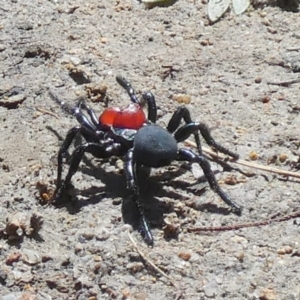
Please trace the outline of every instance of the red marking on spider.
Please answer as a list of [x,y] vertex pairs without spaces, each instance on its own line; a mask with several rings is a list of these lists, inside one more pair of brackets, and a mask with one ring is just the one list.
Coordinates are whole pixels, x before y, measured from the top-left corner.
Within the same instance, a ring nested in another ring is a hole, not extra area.
[[111,126],[115,128],[137,129],[141,128],[147,119],[144,112],[139,104],[131,103],[127,108],[123,109],[116,107],[106,109],[99,117],[99,122],[104,125]]

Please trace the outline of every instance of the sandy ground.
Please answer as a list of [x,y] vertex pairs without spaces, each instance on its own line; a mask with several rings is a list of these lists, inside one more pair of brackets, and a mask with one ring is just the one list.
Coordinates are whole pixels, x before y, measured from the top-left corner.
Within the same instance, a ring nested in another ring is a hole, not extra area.
[[[106,87],[106,98],[111,106],[126,106],[129,101],[125,91],[115,82],[115,75],[124,75],[139,93],[151,90],[157,99],[160,126],[165,126],[179,104],[177,94],[183,94],[192,97],[188,106],[194,119],[208,124],[216,141],[238,153],[243,160],[256,159],[256,163],[299,173],[300,119],[299,89],[300,53],[299,14],[268,6],[252,9],[241,17],[229,13],[219,22],[211,26],[206,20],[206,5],[198,1],[179,0],[172,7],[147,10],[136,1],[122,0],[82,1],[2,0],[0,7],[0,101],[1,137],[0,150],[1,239],[0,294],[3,300],[28,299],[252,299],[269,300],[273,299],[300,300],[300,226],[300,218],[293,218],[263,226],[217,232],[188,232],[190,227],[229,226],[266,220],[273,216],[281,217],[299,211],[299,179],[229,164],[233,168],[211,163],[221,187],[244,209],[241,216],[234,215],[224,202],[209,188],[200,171],[194,165],[191,172],[188,164],[173,163],[170,167],[157,170],[141,182],[141,191],[155,240],[154,248],[147,247],[135,227],[137,214],[128,193],[120,159],[99,160],[88,155],[73,180],[74,188],[70,192],[73,202],[60,208],[42,205],[38,187],[45,187],[45,191],[55,187],[58,150],[69,128],[77,124],[74,118],[64,113],[48,94],[49,87],[65,101],[75,106],[77,96],[83,95],[98,114],[106,107],[101,94]],[[142,254],[142,258],[128,236],[128,229]],[[167,277],[153,268],[147,260],[151,260]],[[168,230],[175,227],[178,234],[168,236]],[[169,75],[167,66],[174,70]]]

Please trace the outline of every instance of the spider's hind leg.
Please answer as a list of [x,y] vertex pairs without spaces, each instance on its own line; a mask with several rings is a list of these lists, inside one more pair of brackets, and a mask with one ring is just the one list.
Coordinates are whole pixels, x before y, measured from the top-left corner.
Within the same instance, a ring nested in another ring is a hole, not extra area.
[[232,207],[233,211],[237,214],[241,214],[242,209],[240,206],[230,199],[228,195],[222,190],[218,184],[210,165],[209,161],[203,156],[199,155],[197,155],[192,151],[188,149],[179,149],[178,156],[178,160],[183,161],[195,162],[199,164],[202,169],[211,189],[216,192],[225,203]]
[[126,165],[125,169],[127,182],[127,186],[128,188],[132,193],[133,200],[139,212],[140,216],[140,231],[143,238],[148,245],[152,246],[154,242],[153,236],[147,219],[145,215],[144,208],[139,198],[140,197],[139,190],[137,182],[137,176],[136,172],[137,166],[136,161],[134,155],[133,149],[130,149],[127,154],[126,157]]

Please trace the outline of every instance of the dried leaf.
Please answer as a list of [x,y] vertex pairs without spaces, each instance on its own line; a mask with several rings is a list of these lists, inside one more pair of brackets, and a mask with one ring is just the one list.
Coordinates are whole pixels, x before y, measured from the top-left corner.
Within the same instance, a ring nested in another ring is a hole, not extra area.
[[232,0],[232,4],[234,13],[237,15],[243,14],[246,11],[250,5],[250,1],[248,0]]
[[208,17],[209,21],[213,23],[219,20],[224,14],[228,9],[230,5],[231,1],[229,0],[209,0],[208,5]]

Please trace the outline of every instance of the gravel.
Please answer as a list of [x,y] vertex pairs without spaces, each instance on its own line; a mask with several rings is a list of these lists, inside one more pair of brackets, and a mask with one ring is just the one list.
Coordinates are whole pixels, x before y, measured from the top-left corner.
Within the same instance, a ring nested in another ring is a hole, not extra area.
[[[216,232],[188,232],[189,227],[227,226],[261,221],[276,215],[290,214],[299,210],[299,180],[231,164],[232,169],[212,162],[212,167],[221,186],[243,209],[241,217],[233,214],[218,196],[210,190],[199,167],[176,163],[169,167],[152,171],[151,177],[141,179],[141,190],[147,216],[152,227],[155,243],[153,248],[147,247],[138,231],[136,210],[129,197],[120,159],[100,160],[87,155],[71,183],[75,186],[69,191],[72,202],[57,208],[45,204],[55,186],[58,150],[68,130],[77,124],[73,117],[66,115],[48,95],[49,87],[62,99],[73,106],[79,96],[85,96],[98,115],[107,105],[125,107],[129,101],[128,97],[115,81],[115,76],[121,74],[131,82],[139,95],[144,91],[152,91],[159,106],[159,125],[166,126],[176,108],[184,103],[190,109],[193,120],[207,123],[217,141],[239,154],[245,160],[256,159],[255,163],[298,172],[299,168],[300,123],[299,104],[299,12],[293,13],[265,3],[240,16],[229,12],[217,23],[209,25],[206,14],[206,5],[200,1],[177,0],[172,6],[147,9],[136,0],[108,1],[19,1],[2,1],[0,16],[0,122],[0,196],[0,300],[69,299],[180,299],[265,299],[300,299],[300,272],[299,217],[263,226]],[[154,269],[149,260],[168,276]],[[128,231],[133,236],[137,248],[129,238]]]

